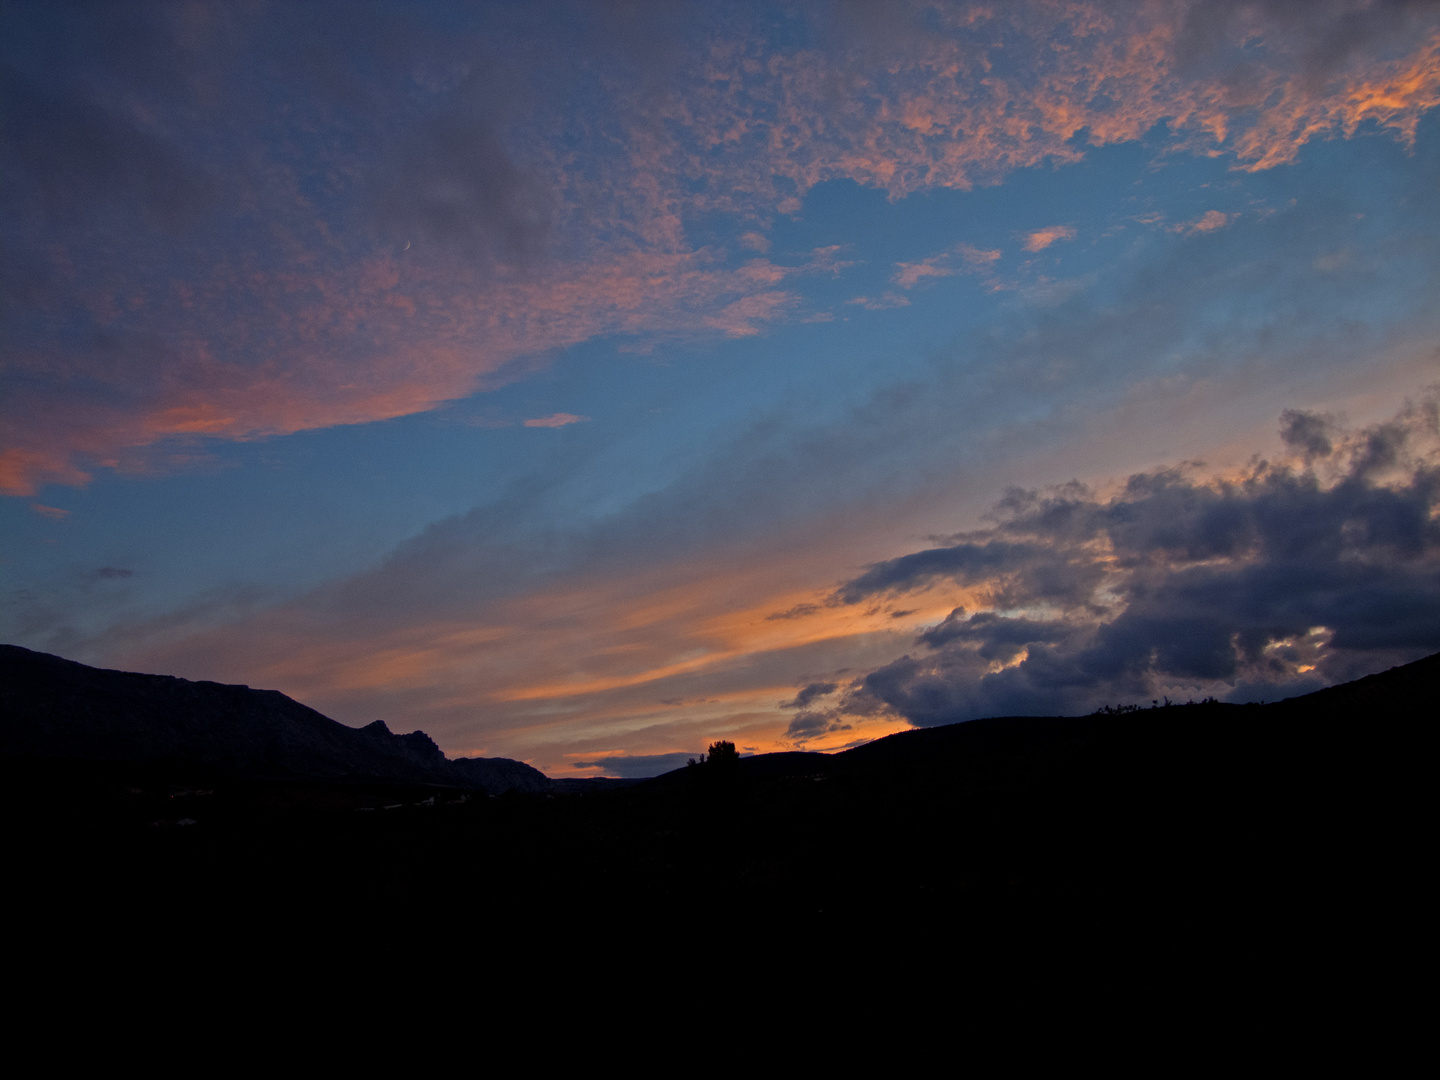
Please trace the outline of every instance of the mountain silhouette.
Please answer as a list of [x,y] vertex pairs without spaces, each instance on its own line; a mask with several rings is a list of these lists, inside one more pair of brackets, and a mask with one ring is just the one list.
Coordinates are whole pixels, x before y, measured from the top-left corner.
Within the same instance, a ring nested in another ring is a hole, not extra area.
[[0,754],[26,758],[144,765],[222,776],[340,781],[382,781],[458,786],[492,792],[549,790],[549,780],[538,770],[511,759],[465,758],[449,760],[426,733],[395,734],[380,719],[360,729],[347,727],[277,691],[171,677],[99,669],[15,646],[0,644]]

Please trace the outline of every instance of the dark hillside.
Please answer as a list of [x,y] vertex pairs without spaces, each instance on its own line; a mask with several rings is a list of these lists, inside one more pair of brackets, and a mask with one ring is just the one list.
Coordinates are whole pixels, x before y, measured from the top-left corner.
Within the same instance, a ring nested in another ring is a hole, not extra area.
[[1396,719],[1403,717],[1423,718],[1434,711],[1437,691],[1440,687],[1440,653],[1409,664],[1274,704],[1276,711],[1318,714],[1345,714],[1358,721]]
[[[372,941],[374,914],[516,942],[570,935],[621,951],[633,940],[681,942],[703,930],[832,943],[855,940],[991,978],[1026,979],[1062,964],[1074,974],[1125,962],[1165,970],[1222,962],[1272,964],[1292,979],[1340,962],[1359,939],[1335,929],[1417,893],[1423,860],[1415,769],[1424,756],[1440,656],[1348,685],[1270,705],[1190,705],[1080,718],[1006,718],[907,732],[837,755],[777,754],[689,768],[624,788],[570,785],[581,794],[515,793],[486,798],[449,787],[345,776],[330,780],[228,774],[207,785],[181,784],[167,765],[6,757],[4,813],[39,916],[149,924],[183,895],[194,934],[220,922],[267,934],[291,934],[288,911],[324,912],[335,941]],[[129,676],[138,702],[150,676]],[[1385,934],[1383,918],[1365,933]]]
[[545,790],[549,783],[539,771],[509,759],[463,759],[451,763],[423,731],[397,736],[380,720],[358,730],[342,725],[276,691],[95,668],[5,644],[0,647],[0,754],[16,758],[130,765],[169,771],[177,779],[219,777],[415,783],[494,790]]

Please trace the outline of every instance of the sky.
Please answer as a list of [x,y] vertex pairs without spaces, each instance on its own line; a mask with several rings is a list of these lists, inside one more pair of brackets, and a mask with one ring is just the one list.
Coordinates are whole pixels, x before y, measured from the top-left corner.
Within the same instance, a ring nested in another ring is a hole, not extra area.
[[1278,700],[1440,651],[1440,4],[1428,1],[935,3],[4,3],[0,41],[0,639],[90,664],[278,689],[344,723],[427,731],[449,755],[517,757],[555,776],[653,776],[727,738],[746,752],[840,749],[903,729],[1003,714],[1069,715],[1154,700]]

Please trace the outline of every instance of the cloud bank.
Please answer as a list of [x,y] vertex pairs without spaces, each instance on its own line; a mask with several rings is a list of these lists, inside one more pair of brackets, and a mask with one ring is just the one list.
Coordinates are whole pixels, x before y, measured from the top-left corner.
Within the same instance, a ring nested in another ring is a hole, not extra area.
[[1345,430],[1332,417],[1287,410],[1281,432],[1291,456],[1277,462],[1258,460],[1234,476],[1205,475],[1197,464],[1135,473],[1108,497],[1074,483],[1046,491],[1012,489],[995,508],[995,526],[950,538],[948,543],[875,564],[836,590],[831,603],[847,606],[930,593],[962,595],[965,603],[916,637],[915,651],[852,681],[839,702],[792,725],[798,739],[854,716],[890,711],[921,727],[1006,714],[1078,714],[1102,705],[1212,695],[1239,701],[1282,698],[1440,651],[1440,397],[1433,393],[1392,420],[1363,430]]

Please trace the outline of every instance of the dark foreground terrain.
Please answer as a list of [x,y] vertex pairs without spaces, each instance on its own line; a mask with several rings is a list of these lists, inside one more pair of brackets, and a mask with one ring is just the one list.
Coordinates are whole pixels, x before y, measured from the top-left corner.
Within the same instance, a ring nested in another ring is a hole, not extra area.
[[627,787],[565,786],[490,795],[480,783],[354,773],[318,777],[178,758],[130,760],[12,752],[3,757],[3,810],[15,891],[36,924],[185,952],[302,941],[312,955],[395,957],[442,940],[467,943],[455,962],[498,978],[520,952],[545,944],[574,964],[627,964],[644,948],[716,948],[716,942],[801,941],[835,956],[857,946],[1022,981],[1124,961],[1145,970],[1233,962],[1296,979],[1376,950],[1414,902],[1428,861],[1428,784],[1420,780],[1440,677],[1440,655],[1350,684],[1269,705],[1199,704],[1075,718],[1003,718],[903,733],[839,755],[775,754],[695,767]]

